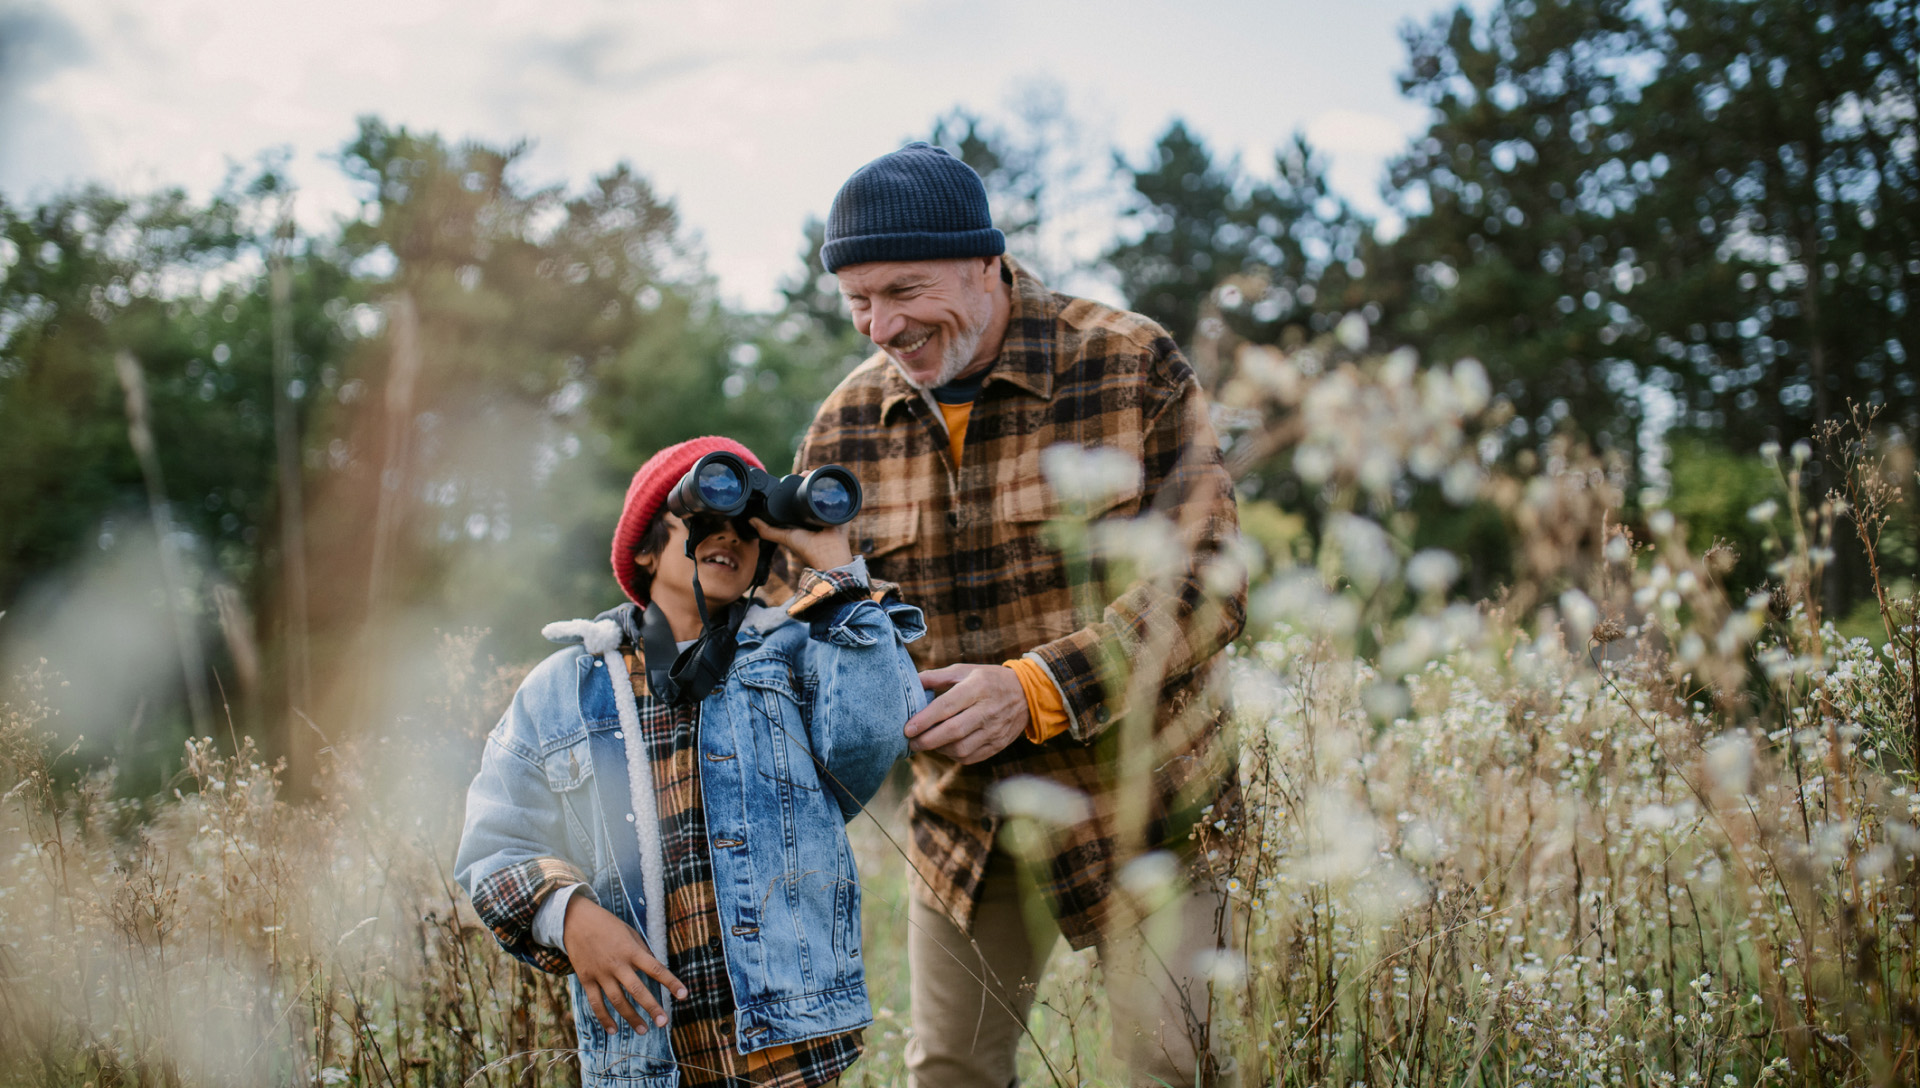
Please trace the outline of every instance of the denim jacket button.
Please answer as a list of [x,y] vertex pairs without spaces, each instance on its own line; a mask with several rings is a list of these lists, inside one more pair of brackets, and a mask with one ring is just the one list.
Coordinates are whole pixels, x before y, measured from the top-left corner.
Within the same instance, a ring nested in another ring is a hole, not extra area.
[[629,812],[625,817],[626,821],[631,823],[636,821],[636,814]]
[[616,730],[614,733],[614,737],[617,739],[624,739],[624,730]]

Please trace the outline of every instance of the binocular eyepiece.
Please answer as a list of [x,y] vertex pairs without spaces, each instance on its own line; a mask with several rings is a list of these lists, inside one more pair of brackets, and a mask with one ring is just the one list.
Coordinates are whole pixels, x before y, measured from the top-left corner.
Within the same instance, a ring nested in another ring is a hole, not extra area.
[[668,493],[667,508],[683,520],[704,514],[744,524],[746,517],[757,517],[773,526],[821,529],[848,523],[862,508],[862,493],[857,477],[839,465],[826,465],[807,473],[775,477],[730,452],[718,451],[703,455]]

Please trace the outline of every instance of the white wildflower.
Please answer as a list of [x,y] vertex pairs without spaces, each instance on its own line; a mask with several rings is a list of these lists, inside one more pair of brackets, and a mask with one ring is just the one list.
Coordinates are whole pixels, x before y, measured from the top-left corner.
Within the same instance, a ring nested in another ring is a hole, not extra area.
[[1083,792],[1050,779],[1032,775],[1017,775],[994,784],[989,793],[989,802],[1004,816],[1030,818],[1048,826],[1062,827],[1081,822],[1091,815],[1090,801]]

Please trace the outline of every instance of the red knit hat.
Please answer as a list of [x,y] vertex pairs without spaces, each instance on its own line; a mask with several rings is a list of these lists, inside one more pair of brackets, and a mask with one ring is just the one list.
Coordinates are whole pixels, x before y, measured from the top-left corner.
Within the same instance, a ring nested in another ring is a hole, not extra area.
[[658,451],[642,465],[633,477],[626,495],[623,511],[613,536],[611,562],[616,579],[631,600],[643,606],[648,603],[634,559],[635,553],[655,517],[663,510],[668,493],[703,455],[718,451],[732,452],[751,466],[764,469],[762,462],[742,444],[726,437],[706,436],[688,440]]

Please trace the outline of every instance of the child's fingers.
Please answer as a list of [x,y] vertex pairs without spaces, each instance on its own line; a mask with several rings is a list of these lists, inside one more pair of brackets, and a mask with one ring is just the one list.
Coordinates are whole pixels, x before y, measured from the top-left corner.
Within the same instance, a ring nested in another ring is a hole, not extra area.
[[783,545],[790,545],[792,533],[791,529],[774,527],[756,516],[748,520],[759,535],[764,539]]
[[[641,978],[628,965],[622,964],[616,968],[616,977],[622,989],[636,1000],[654,1025],[664,1027],[668,1021],[664,1010]],[[636,1025],[644,1031],[644,1026]]]
[[630,1000],[631,996],[638,996],[642,1005],[652,1003],[652,998],[643,985],[629,973],[628,978],[632,979],[631,986],[616,973],[611,984],[602,984],[603,995],[608,1004],[640,1033],[644,1034],[655,1021],[654,1016],[661,1015],[656,1002],[650,1012],[655,1015],[644,1015],[636,1010]]
[[592,1014],[608,1034],[616,1034],[618,1030],[614,1017],[608,1012],[597,985],[583,981],[582,991],[586,995]]
[[662,984],[677,999],[684,999],[689,995],[686,986],[662,963],[645,950],[637,949],[631,963],[637,969]]

